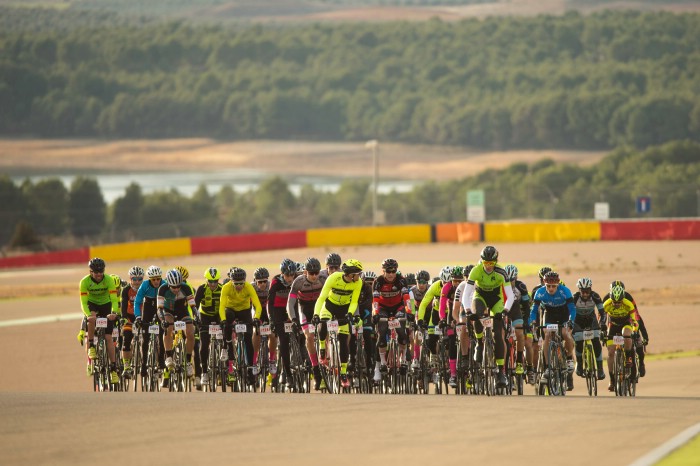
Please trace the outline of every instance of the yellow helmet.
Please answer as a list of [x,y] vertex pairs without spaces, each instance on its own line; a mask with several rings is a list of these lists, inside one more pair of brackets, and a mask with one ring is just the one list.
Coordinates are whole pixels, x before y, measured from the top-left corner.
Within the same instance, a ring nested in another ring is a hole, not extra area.
[[189,276],[189,272],[187,268],[183,266],[177,266],[176,269],[177,270],[180,272],[183,281],[187,281],[187,280]]
[[349,274],[358,273],[362,272],[363,268],[362,264],[359,260],[353,259],[348,259],[342,264],[341,268],[344,274]]

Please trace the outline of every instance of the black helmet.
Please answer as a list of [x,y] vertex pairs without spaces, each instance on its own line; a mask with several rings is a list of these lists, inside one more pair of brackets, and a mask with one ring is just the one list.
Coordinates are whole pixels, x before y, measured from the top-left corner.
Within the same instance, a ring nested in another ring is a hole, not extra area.
[[560,278],[558,273],[554,271],[548,271],[544,277],[544,280],[546,284],[559,284],[560,282]]
[[96,272],[104,272],[105,268],[105,262],[103,259],[95,257],[95,258],[91,259],[88,264],[91,271]]
[[340,255],[336,253],[329,253],[326,258],[326,266],[331,266],[340,267],[342,262]]
[[543,280],[546,274],[552,270],[550,267],[545,266],[540,269],[538,274],[540,279]]
[[262,267],[260,267],[254,270],[254,278],[257,280],[269,279],[269,272],[266,268]]
[[297,270],[297,266],[296,262],[295,262],[290,259],[286,258],[281,262],[280,267],[281,273],[287,275],[292,275],[296,274]]
[[242,269],[237,267],[232,267],[229,271],[228,275],[231,281],[238,282],[245,281],[247,275],[245,270]]
[[391,258],[387,258],[382,262],[381,266],[383,270],[394,269],[398,269],[398,263],[395,259]]
[[498,252],[495,247],[491,246],[486,246],[481,252],[480,258],[484,261],[497,261],[498,257]]
[[428,282],[430,281],[430,275],[428,271],[424,270],[421,270],[417,272],[416,277],[417,280],[422,280]]
[[474,266],[473,264],[469,264],[464,267],[464,275],[465,279],[468,279],[470,273]]
[[318,259],[313,257],[308,257],[305,266],[305,270],[313,274],[320,272],[321,268],[321,264],[319,260]]
[[406,284],[409,286],[416,285],[417,283],[416,275],[413,273],[407,273],[405,277]]
[[451,279],[454,280],[460,280],[464,278],[464,270],[462,266],[456,266],[452,268],[452,272]]

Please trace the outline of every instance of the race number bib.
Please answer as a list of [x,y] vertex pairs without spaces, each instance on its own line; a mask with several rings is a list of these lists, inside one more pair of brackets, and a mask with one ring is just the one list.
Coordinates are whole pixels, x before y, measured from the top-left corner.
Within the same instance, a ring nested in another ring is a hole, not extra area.
[[116,328],[114,328],[112,334],[113,339],[118,339],[119,335],[119,330]]
[[152,325],[148,327],[148,333],[151,334],[155,334],[155,335],[159,334],[159,329],[160,329],[159,325],[155,324],[157,325]]
[[620,346],[624,345],[625,340],[624,336],[620,336],[618,335],[613,337],[613,343],[616,345],[620,345]]
[[393,319],[388,321],[388,325],[389,329],[396,329],[401,327],[400,321],[397,319]]
[[271,329],[270,325],[264,324],[266,325],[260,325],[259,329],[260,333],[260,335],[270,335],[271,333]]
[[238,333],[244,333],[247,331],[247,327],[246,324],[236,324],[235,327],[235,332]]
[[184,331],[186,327],[186,323],[182,321],[177,321],[174,323],[174,327],[175,331]]
[[96,328],[107,328],[107,318],[97,318],[96,321]]
[[588,340],[592,340],[594,337],[594,331],[590,330],[587,330],[583,332],[583,340],[588,341]]
[[356,333],[357,334],[363,334],[363,326],[356,326],[355,325],[354,330]]
[[558,324],[547,324],[546,329],[547,332],[557,332],[558,330]]
[[337,320],[327,321],[327,329],[330,333],[331,332],[337,333],[338,331],[339,326]]
[[292,333],[293,331],[293,324],[290,322],[286,322],[284,325],[285,334],[286,333]]
[[209,331],[210,335],[220,335],[222,332],[221,328],[219,325],[215,324],[210,324],[209,327]]
[[484,328],[492,328],[493,326],[493,320],[490,318],[484,318],[486,319],[481,319],[482,324]]
[[442,331],[439,327],[435,327],[434,330],[434,335],[442,335]]

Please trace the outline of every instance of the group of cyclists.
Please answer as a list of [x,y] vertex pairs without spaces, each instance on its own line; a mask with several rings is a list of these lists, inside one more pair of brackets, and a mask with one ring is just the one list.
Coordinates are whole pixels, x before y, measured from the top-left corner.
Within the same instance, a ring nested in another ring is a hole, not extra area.
[[[584,340],[591,340],[595,355],[595,379],[606,379],[602,346],[608,345],[609,390],[615,390],[613,380],[614,335],[624,337],[625,364],[632,377],[645,377],[644,350],[649,338],[635,302],[621,281],[614,281],[605,297],[594,291],[590,277],[578,278],[574,294],[561,280],[559,274],[548,266],[539,269],[539,281],[530,293],[514,264],[500,266],[497,248],[485,246],[476,264],[445,266],[433,278],[427,270],[402,274],[395,258],[383,259],[379,276],[354,258],[343,261],[338,253],[328,253],[323,267],[320,260],[310,256],[304,263],[284,258],[277,274],[259,266],[250,277],[245,269],[232,266],[224,276],[216,266],[205,269],[201,286],[189,285],[189,270],[181,265],[164,273],[159,266],[130,268],[125,282],[117,275],[105,274],[106,262],[98,257],[89,261],[89,274],[79,282],[84,320],[77,337],[81,345],[87,342],[87,373],[93,375],[97,340],[95,336],[96,323],[115,338],[105,338],[111,384],[146,376],[149,338],[159,338],[158,363],[161,388],[168,388],[175,365],[173,340],[177,325],[184,338],[185,373],[197,389],[235,382],[254,388],[262,384],[277,389],[299,390],[290,351],[298,358],[299,349],[310,380],[308,390],[329,390],[328,362],[336,354],[337,390],[348,391],[358,383],[357,365],[366,368],[368,384],[381,385],[391,369],[403,374],[422,374],[414,378],[424,391],[429,383],[440,384],[439,363],[444,366],[445,384],[459,392],[473,386],[472,376],[460,377],[464,365],[473,368],[486,363],[484,351],[493,353],[495,388],[504,389],[510,383],[506,365],[528,384],[545,383],[550,376],[548,347],[557,327],[566,354],[566,390],[573,390],[573,374],[583,377]],[[135,331],[159,325],[163,332],[139,332],[140,354],[137,368],[133,361]],[[212,339],[223,339],[220,354],[210,355]],[[220,380],[212,380],[221,363],[226,369]],[[430,361],[431,379],[425,379],[425,360]],[[242,364],[246,373],[236,370]]]

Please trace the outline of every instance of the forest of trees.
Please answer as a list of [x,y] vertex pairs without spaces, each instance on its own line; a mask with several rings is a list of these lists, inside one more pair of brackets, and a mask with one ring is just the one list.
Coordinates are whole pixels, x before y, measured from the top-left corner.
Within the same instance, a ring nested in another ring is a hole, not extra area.
[[[53,13],[44,12],[31,19],[19,9],[3,9],[0,41],[0,136],[139,138],[202,137],[241,139],[379,140],[492,148],[559,148],[606,149],[624,145],[643,148],[675,140],[700,140],[700,14],[606,12],[585,16],[573,12],[560,17],[494,18],[447,23],[443,21],[296,25],[287,27],[254,25],[225,26],[179,22],[111,22],[109,14],[88,16],[83,27],[74,24],[69,30],[49,27]],[[14,21],[26,24],[24,30],[9,26]],[[29,33],[31,24],[47,24]]]
[[[0,225],[0,244],[16,250],[39,250],[142,239],[189,236],[203,236],[244,232],[371,224],[372,202],[370,181],[346,181],[335,194],[319,191],[308,185],[303,187],[299,196],[293,196],[285,180],[271,177],[253,191],[238,194],[230,185],[211,195],[203,185],[192,197],[183,196],[175,190],[144,194],[140,186],[132,183],[123,196],[107,206],[95,179],[77,177],[68,189],[56,178],[33,183],[26,181],[17,187],[7,176],[0,178],[0,196],[3,221]],[[618,149],[594,166],[580,167],[544,160],[533,165],[515,164],[504,170],[490,170],[476,176],[439,184],[431,182],[417,186],[411,192],[380,195],[378,203],[390,224],[457,222],[466,220],[466,191],[474,189],[485,189],[487,220],[526,219],[593,219],[593,203],[601,201],[609,202],[612,218],[636,218],[635,202],[636,196],[652,196],[652,217],[695,217],[700,211],[700,143],[680,141],[644,150]]]

